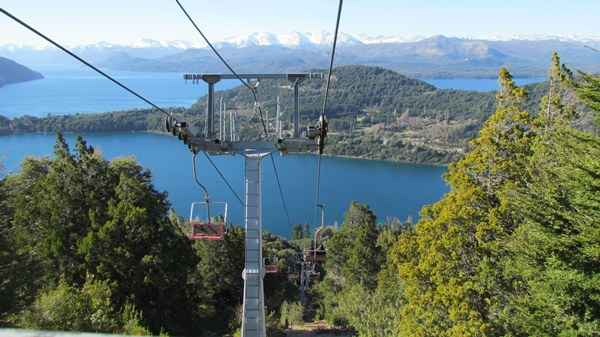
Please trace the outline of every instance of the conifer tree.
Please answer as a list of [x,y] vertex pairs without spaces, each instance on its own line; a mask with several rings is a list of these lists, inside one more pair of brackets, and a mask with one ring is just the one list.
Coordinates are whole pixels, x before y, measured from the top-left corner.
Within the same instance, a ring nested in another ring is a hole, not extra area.
[[498,110],[485,124],[479,135],[472,143],[472,151],[462,160],[450,166],[446,179],[453,189],[440,201],[424,209],[414,232],[403,235],[394,249],[394,259],[404,284],[404,292],[407,303],[401,310],[399,332],[401,336],[497,336],[504,334],[503,327],[496,323],[496,306],[504,302],[507,287],[498,264],[500,258],[504,253],[501,245],[516,226],[504,200],[510,190],[525,183],[522,171],[531,153],[531,144],[535,136],[531,117],[522,108],[527,92],[516,85],[507,69],[501,69],[499,78],[501,86],[497,99]]
[[377,244],[378,232],[375,215],[367,206],[352,202],[346,213],[344,222],[339,230],[332,237],[327,240],[327,260],[325,266],[326,274],[323,280],[319,285],[319,292],[323,299],[322,303],[324,316],[332,323],[347,324],[348,320],[348,311],[340,308],[340,298],[353,295],[345,292],[350,292],[354,289],[359,292],[363,291],[368,293],[376,288],[378,275],[382,258],[380,247]]
[[595,118],[596,126],[600,129],[600,76],[595,76],[581,72],[580,73],[582,80],[576,83],[577,94],[591,109],[595,111]]
[[[512,213],[519,226],[507,242],[508,252],[503,261],[505,273],[512,281],[513,289],[509,297],[509,303],[502,308],[500,317],[507,329],[507,334],[517,336],[592,336],[600,330],[600,306],[597,298],[600,294],[600,192],[600,138],[589,133],[577,130],[571,126],[572,112],[562,101],[563,95],[555,95],[552,100],[553,118],[544,115],[544,105],[538,123],[544,130],[533,145],[533,154],[527,167],[528,184],[515,189],[507,200]],[[551,69],[555,79],[562,75],[562,66],[556,54]]]

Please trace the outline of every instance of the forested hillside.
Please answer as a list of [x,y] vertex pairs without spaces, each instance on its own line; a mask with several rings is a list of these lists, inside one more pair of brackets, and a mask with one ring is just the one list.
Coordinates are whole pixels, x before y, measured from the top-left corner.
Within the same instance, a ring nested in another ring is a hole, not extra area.
[[329,254],[323,279],[316,288],[316,304],[321,316],[334,324],[350,327],[362,336],[596,336],[600,330],[600,181],[600,139],[597,134],[573,128],[576,110],[572,104],[574,95],[600,115],[600,79],[585,74],[576,81],[555,55],[550,73],[553,85],[536,115],[525,111],[527,91],[516,86],[506,69],[499,74],[503,89],[497,94],[497,110],[486,122],[463,159],[450,165],[446,178],[452,190],[441,200],[423,209],[417,225],[374,226],[374,215],[365,206],[353,205],[341,230],[326,242]]
[[[390,160],[404,162],[446,164],[461,158],[469,147],[469,141],[480,129],[495,109],[494,93],[484,93],[467,91],[438,89],[422,81],[408,78],[395,72],[381,68],[364,66],[343,66],[336,68],[327,114],[330,121],[331,136],[325,153],[336,155],[344,155],[369,159]],[[271,112],[270,121],[279,96],[285,122],[289,120],[293,107],[293,95],[288,88],[291,83],[272,81],[262,81],[258,89],[259,98],[265,109]],[[301,99],[300,108],[306,124],[317,119],[322,103],[322,81],[312,80],[303,84],[300,91]],[[219,93],[227,104],[252,115],[253,100],[245,88],[239,87]],[[542,98],[549,88],[546,83],[527,86],[529,95],[524,101],[524,108],[533,115],[537,115]],[[587,107],[573,102],[573,97],[567,97],[578,112],[575,123],[578,128],[588,130],[593,128],[592,118],[593,114]],[[192,112],[200,114],[206,110],[206,97],[190,108]],[[258,134],[259,130],[256,126],[253,134]]]

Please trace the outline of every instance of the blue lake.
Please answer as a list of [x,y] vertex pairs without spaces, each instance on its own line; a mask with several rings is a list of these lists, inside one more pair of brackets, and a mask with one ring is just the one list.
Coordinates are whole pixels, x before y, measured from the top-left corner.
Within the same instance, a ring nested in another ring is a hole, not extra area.
[[[42,117],[48,115],[114,111],[136,108],[149,108],[146,104],[92,71],[84,69],[78,71],[59,71],[55,70],[43,71],[45,79],[4,86],[0,90],[0,115],[11,117],[27,115]],[[183,80],[181,73],[146,73],[105,70],[110,74],[161,107],[189,107],[200,97],[206,94],[206,87],[203,83],[194,85]],[[424,79],[429,83],[441,88],[480,91],[484,92],[497,90],[498,84],[497,79]],[[238,85],[238,81],[221,81],[217,86],[218,90],[228,89]],[[521,85],[543,81],[543,78],[515,79]]]
[[[440,199],[449,190],[442,178],[446,168],[337,158],[324,158],[322,170],[322,202],[327,206],[326,219],[327,223],[342,222],[344,213],[351,200],[369,204],[382,222],[386,217],[417,218],[421,207]],[[76,72],[44,72],[46,78],[42,80],[0,87],[0,115],[10,116],[84,113],[139,108],[146,108],[145,104],[92,72],[83,70]],[[186,147],[176,139],[168,136],[144,133],[85,134],[89,143],[100,149],[106,158],[132,155],[144,166],[152,171],[156,188],[168,192],[170,202],[180,215],[187,216],[191,202],[201,200],[201,194],[192,181],[191,156]],[[315,156],[275,156],[293,223],[314,223]],[[185,84],[180,73],[138,73],[109,71],[120,80],[162,106],[189,106],[207,91],[205,85]],[[46,156],[51,154],[55,135],[30,134],[0,137],[0,161],[5,167],[4,174],[17,170],[22,159],[29,155]],[[263,162],[263,185],[264,224],[267,229],[277,234],[288,235],[290,231],[280,199],[270,159]],[[242,223],[242,208],[204,158],[199,159],[199,177],[207,185],[215,200],[229,201],[232,219],[236,223]],[[436,79],[427,81],[441,88],[483,91],[492,91],[498,87],[495,79]],[[214,157],[217,164],[232,183],[239,194],[243,196],[243,161],[241,157]],[[234,80],[221,83],[217,89],[226,89],[238,85]],[[542,78],[516,79],[521,84],[540,82]],[[69,142],[73,142],[75,135],[68,135]]]
[[[445,168],[440,167],[324,157],[322,163],[321,200],[326,206],[326,223],[342,222],[344,213],[351,200],[369,204],[382,222],[386,217],[411,218],[416,219],[422,206],[436,201],[449,191],[442,178]],[[151,170],[156,189],[168,192],[169,199],[179,215],[188,216],[190,203],[201,200],[201,193],[192,180],[191,154],[184,145],[175,138],[163,135],[144,133],[108,133],[84,135],[90,144],[100,149],[105,157],[133,156],[145,167]],[[315,171],[316,161],[314,156],[306,155],[280,156],[274,154],[292,223],[312,223],[314,218]],[[0,137],[0,160],[5,166],[5,174],[18,170],[20,162],[27,156],[46,156],[51,154],[55,135],[28,134]],[[291,232],[283,210],[271,162],[267,157],[263,162],[263,218],[265,228],[272,232],[286,236]],[[228,201],[231,211],[231,220],[235,223],[242,223],[242,208],[204,157],[199,156],[198,177],[206,185],[215,201]],[[212,157],[238,193],[243,196],[243,159],[238,156]],[[68,140],[72,145],[76,135],[67,135]]]
[[[43,71],[45,79],[9,85],[0,88],[0,115],[11,117],[26,115],[42,117],[50,114],[57,115],[124,110],[136,108],[149,108],[147,104],[126,92],[111,82],[90,71],[83,70],[79,71]],[[189,107],[200,97],[206,94],[206,85],[186,83],[181,73],[143,73],[115,71],[105,70],[123,83],[161,107]],[[238,84],[234,81],[224,81],[218,84],[218,89],[228,89]]]

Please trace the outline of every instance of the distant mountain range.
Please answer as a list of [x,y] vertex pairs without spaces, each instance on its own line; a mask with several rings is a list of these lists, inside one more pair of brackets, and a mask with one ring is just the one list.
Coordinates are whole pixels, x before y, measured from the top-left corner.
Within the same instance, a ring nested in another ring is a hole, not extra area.
[[[574,68],[595,72],[600,71],[600,54],[584,46],[600,47],[600,37],[564,37],[544,36],[487,40],[445,37],[441,35],[427,38],[417,37],[382,36],[374,37],[340,34],[338,56],[336,63],[342,65],[355,64],[379,66],[399,71],[413,77],[495,77],[500,66],[507,66],[516,76],[525,77],[544,76],[553,51],[558,51],[565,62]],[[256,33],[230,38],[214,43],[237,70],[245,72],[275,72],[300,71],[312,68],[321,68],[327,65],[332,36],[328,33],[295,33],[288,34]],[[206,46],[182,41],[172,41],[166,42],[144,39],[128,45],[113,44],[105,42],[73,47],[77,53],[109,69],[137,71],[207,72],[226,71]],[[13,45],[0,46],[0,54],[36,67],[62,69],[76,66],[76,63],[53,48],[36,48]]]
[[0,87],[10,84],[34,80],[43,78],[42,74],[41,74],[11,60],[6,58],[0,57]]

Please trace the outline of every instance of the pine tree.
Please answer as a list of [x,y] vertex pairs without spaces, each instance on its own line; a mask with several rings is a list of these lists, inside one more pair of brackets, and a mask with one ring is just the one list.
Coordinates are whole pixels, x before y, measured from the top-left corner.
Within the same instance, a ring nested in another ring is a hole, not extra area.
[[323,314],[330,322],[345,325],[348,321],[348,312],[340,308],[340,298],[352,295],[345,293],[354,289],[369,292],[377,288],[377,280],[382,260],[381,248],[377,245],[378,232],[375,215],[367,206],[352,202],[346,213],[344,222],[341,227],[326,243],[327,259],[325,266],[326,275],[323,280],[318,286],[319,292],[322,297]]
[[[573,115],[561,100],[564,95],[556,95],[552,100],[553,118],[548,118],[541,112],[538,123],[544,130],[533,146],[534,152],[527,167],[528,185],[515,189],[508,200],[513,217],[521,224],[507,242],[508,252],[504,259],[505,274],[512,280],[513,290],[509,297],[509,303],[504,307],[500,316],[508,330],[507,334],[515,336],[594,336],[600,329],[600,306],[597,299],[600,294],[600,162],[600,137],[577,130],[570,126]],[[552,67],[555,78],[561,76],[562,68],[556,55]]]
[[531,153],[531,144],[536,135],[533,129],[532,118],[522,109],[527,91],[516,86],[510,74],[505,68],[500,71],[501,88],[497,98],[498,111],[485,123],[479,135],[472,143],[472,149],[463,160],[450,166],[446,179],[453,189],[440,201],[424,209],[414,232],[403,235],[394,249],[394,259],[405,286],[404,291],[407,303],[401,310],[399,332],[400,336],[499,336],[504,334],[503,327],[496,324],[497,308],[503,303],[507,287],[498,264],[500,258],[503,254],[502,243],[516,226],[505,203],[505,195],[512,189],[525,183],[522,171]]
[[12,176],[7,181],[8,201],[16,251],[24,256],[27,273],[19,273],[29,277],[21,292],[30,297],[18,300],[22,303],[31,304],[35,295],[42,296],[40,288],[54,289],[62,282],[71,288],[82,290],[90,276],[110,286],[113,309],[118,313],[127,305],[132,305],[139,311],[145,325],[154,333],[159,333],[163,327],[173,333],[182,334],[190,332],[196,313],[187,285],[188,277],[195,263],[194,253],[188,240],[177,232],[169,221],[166,195],[155,190],[152,184],[150,173],[142,168],[133,159],[120,159],[110,162],[104,159],[79,136],[72,151],[63,136],[58,134],[53,159],[27,159],[23,162],[20,173]]
[[580,73],[582,80],[576,83],[576,88],[578,96],[593,110],[596,112],[595,117],[595,121],[598,128],[600,128],[600,76],[595,76],[581,72]]

